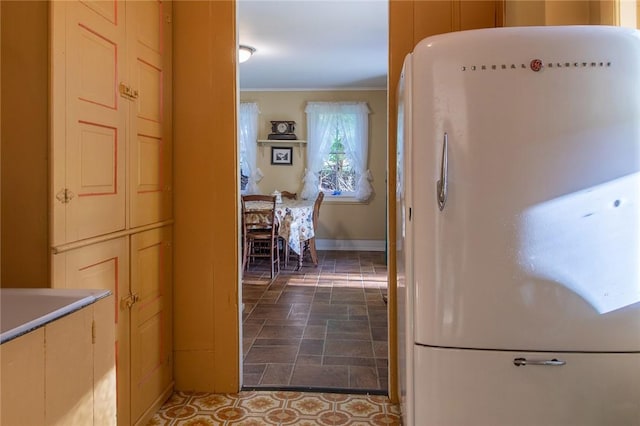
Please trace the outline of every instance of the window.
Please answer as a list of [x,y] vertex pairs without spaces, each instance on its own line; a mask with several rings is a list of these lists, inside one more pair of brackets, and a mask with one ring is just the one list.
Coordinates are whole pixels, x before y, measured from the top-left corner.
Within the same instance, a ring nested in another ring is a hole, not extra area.
[[346,151],[343,143],[344,135],[341,134],[339,128],[336,128],[328,154],[324,156],[322,168],[320,172],[320,182],[319,189],[331,195],[348,195],[353,196],[355,192],[356,180],[356,176],[353,157],[350,153]]
[[241,194],[255,194],[260,192],[257,183],[262,177],[262,172],[257,166],[257,147],[258,117],[259,111],[256,103],[241,103],[239,108],[238,131],[240,153],[239,158],[240,180]]
[[359,201],[367,201],[372,193],[370,182],[371,176],[367,167],[368,147],[368,120],[369,108],[365,102],[309,102],[306,106],[308,139],[307,148],[308,163],[304,178],[304,187],[301,194],[302,198],[313,199],[320,190],[330,197],[354,198]]

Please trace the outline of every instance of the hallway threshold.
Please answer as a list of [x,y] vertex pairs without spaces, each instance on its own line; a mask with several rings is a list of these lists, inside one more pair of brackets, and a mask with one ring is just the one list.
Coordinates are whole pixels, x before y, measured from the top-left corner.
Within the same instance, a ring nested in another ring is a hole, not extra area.
[[281,392],[312,393],[331,393],[347,395],[372,395],[387,396],[388,394],[386,389],[362,389],[340,388],[301,387],[296,386],[243,386],[241,391],[258,391]]

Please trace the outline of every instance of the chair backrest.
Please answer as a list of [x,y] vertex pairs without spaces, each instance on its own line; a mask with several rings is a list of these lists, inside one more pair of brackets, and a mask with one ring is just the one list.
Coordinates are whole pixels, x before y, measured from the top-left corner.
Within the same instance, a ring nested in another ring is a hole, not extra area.
[[281,196],[285,198],[297,200],[297,193],[293,193],[288,191],[282,191],[281,194]]
[[271,230],[275,229],[276,217],[276,197],[269,195],[246,195],[242,197],[242,206],[243,228],[245,231],[266,230]]
[[325,195],[323,191],[320,191],[314,203],[313,216],[313,220],[314,230],[317,228],[320,206],[323,200]]

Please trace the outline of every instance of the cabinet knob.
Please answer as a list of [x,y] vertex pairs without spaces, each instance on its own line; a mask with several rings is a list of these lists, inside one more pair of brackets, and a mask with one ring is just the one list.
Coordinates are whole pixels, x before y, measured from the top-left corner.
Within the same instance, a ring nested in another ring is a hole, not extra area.
[[56,199],[60,202],[64,204],[69,203],[71,200],[75,195],[74,193],[66,188],[65,188],[61,190],[56,194]]
[[135,303],[136,303],[140,300],[140,296],[136,293],[132,294],[130,294],[125,297],[121,299],[121,307],[131,309]]

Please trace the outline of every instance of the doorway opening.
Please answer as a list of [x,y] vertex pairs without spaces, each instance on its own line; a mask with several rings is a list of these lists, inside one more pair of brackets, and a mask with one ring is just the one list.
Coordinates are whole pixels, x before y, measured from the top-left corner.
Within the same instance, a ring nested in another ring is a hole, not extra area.
[[[387,137],[387,2],[333,2],[247,1],[239,0],[237,18],[240,44],[255,47],[253,57],[238,66],[240,86],[239,102],[255,102],[260,110],[256,141],[244,141],[253,144],[255,163],[249,174],[238,172],[251,186],[253,177],[261,193],[269,194],[276,190],[300,193],[307,163],[305,103],[311,101],[340,102],[367,101],[373,112],[369,130],[370,147],[369,162],[377,195],[368,203],[325,203],[316,237],[326,239],[327,244],[318,247],[318,266],[305,259],[300,270],[290,263],[272,280],[268,261],[251,263],[247,270],[241,272],[242,389],[301,389],[388,394],[388,332],[386,299],[388,283],[385,248],[386,222],[385,178],[387,161],[386,143]],[[345,56],[341,49],[362,50],[347,46],[358,39],[374,44],[375,57],[353,61],[379,67],[372,74],[347,77],[348,83],[326,82],[333,69],[356,70],[360,67]],[[272,121],[295,122],[295,140],[268,140]],[[296,26],[296,37],[281,26],[266,25],[271,14],[284,16]],[[287,164],[274,164],[271,160],[273,148],[290,148]],[[312,42],[303,35],[305,27],[319,31],[328,28],[337,29]],[[312,64],[313,70],[297,71],[297,62]],[[337,43],[340,24],[349,35]],[[296,50],[296,58],[286,58],[286,52]],[[282,78],[279,82],[266,80],[269,76]],[[332,25],[321,24],[326,18]],[[339,14],[330,9],[340,7]]]

